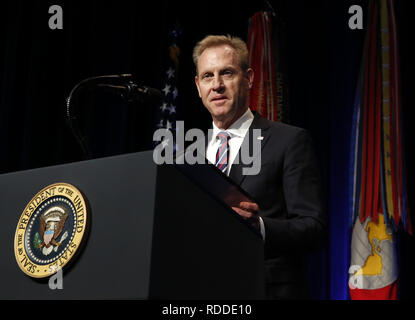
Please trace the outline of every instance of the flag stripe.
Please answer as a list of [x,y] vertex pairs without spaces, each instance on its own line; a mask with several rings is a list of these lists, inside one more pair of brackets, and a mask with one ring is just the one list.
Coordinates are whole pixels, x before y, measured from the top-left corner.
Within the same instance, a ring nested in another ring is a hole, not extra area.
[[374,290],[364,289],[358,289],[358,288],[350,290],[350,295],[352,300],[397,300],[397,292],[398,286],[397,282],[395,282],[383,288],[378,289]]

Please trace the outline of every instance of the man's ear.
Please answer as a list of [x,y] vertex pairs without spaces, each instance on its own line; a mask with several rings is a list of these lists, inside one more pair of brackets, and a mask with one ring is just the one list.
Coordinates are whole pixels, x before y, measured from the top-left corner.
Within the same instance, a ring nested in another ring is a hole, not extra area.
[[248,68],[245,73],[246,79],[247,77],[249,89],[251,89],[253,84],[254,78],[254,72],[252,68]]
[[201,94],[199,86],[199,82],[197,74],[195,77],[195,82],[198,92],[200,98],[201,98]]

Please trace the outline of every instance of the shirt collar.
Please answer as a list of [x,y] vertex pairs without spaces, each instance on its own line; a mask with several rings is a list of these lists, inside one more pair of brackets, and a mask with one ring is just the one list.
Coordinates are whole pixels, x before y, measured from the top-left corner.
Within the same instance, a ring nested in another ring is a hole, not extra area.
[[[254,118],[254,116],[249,107],[246,112],[238,119],[227,129],[225,131],[229,133],[231,137],[231,138],[236,136],[240,137],[244,137],[246,132],[249,128]],[[218,133],[225,130],[220,129],[216,126],[214,122],[212,122],[213,124],[213,130],[212,141],[215,141],[216,138]]]

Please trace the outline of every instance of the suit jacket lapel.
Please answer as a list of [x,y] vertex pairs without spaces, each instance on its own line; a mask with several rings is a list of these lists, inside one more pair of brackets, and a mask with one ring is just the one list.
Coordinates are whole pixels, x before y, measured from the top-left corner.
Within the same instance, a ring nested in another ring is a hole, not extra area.
[[[242,169],[245,167],[252,167],[252,162],[247,164],[242,163],[241,158],[241,152],[242,146],[246,146],[249,145],[249,150],[253,150],[253,129],[260,129],[262,138],[261,143],[261,153],[269,137],[269,128],[270,124],[255,111],[254,112],[254,119],[250,126],[235,160],[238,160],[238,162],[233,164],[232,165],[229,177],[235,182],[239,185],[241,185],[245,177],[242,173]],[[257,154],[254,156],[256,157],[259,155]]]

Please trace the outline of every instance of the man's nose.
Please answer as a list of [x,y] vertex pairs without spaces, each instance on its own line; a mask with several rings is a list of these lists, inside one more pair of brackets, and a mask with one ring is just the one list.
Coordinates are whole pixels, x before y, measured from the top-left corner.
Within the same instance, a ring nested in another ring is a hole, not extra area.
[[223,79],[219,76],[215,76],[212,83],[212,90],[216,91],[220,91],[224,89]]

